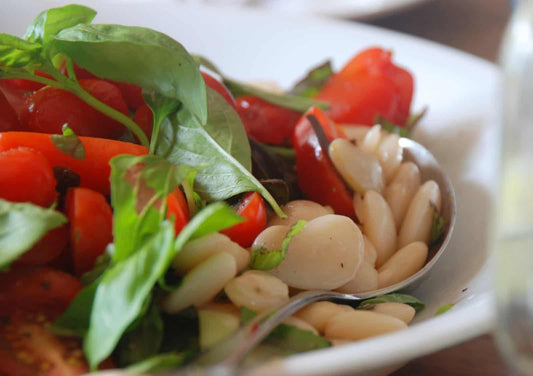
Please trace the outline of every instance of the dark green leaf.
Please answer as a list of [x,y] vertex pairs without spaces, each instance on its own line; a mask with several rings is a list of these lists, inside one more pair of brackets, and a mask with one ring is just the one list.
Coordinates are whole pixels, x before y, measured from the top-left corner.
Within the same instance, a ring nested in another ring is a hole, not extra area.
[[[111,260],[110,252],[106,251],[106,252],[98,257],[94,266],[93,269],[83,274],[80,279],[83,284],[87,286],[91,284],[97,280],[105,271],[109,267]],[[114,247],[113,244],[109,244],[107,248]]]
[[404,294],[394,293],[384,295],[361,302],[357,308],[362,309],[371,309],[375,305],[381,303],[390,302],[394,302],[403,303],[411,306],[415,309],[417,313],[425,308],[425,304],[419,300],[412,296]]
[[84,160],[85,156],[85,149],[83,144],[76,134],[65,124],[63,127],[63,135],[57,135],[55,134],[50,136],[51,141],[57,149],[63,153],[72,157],[80,160]]
[[79,5],[71,4],[58,8],[51,8],[40,13],[28,27],[24,38],[32,42],[38,43],[46,46],[50,40],[55,35],[62,30],[83,23],[90,23],[94,18],[97,12],[92,9]]
[[265,249],[263,244],[254,248],[251,253],[250,268],[260,270],[269,270],[278,266],[284,259],[291,241],[293,237],[299,233],[307,222],[303,220],[299,220],[294,224],[286,235],[282,243],[280,250],[271,250]]
[[432,245],[437,243],[441,238],[444,233],[445,222],[444,218],[440,215],[439,211],[433,202],[430,202],[431,207],[433,212],[432,217],[432,223],[430,240],[429,244]]
[[[32,43],[17,37],[7,34],[0,34],[0,70],[4,70],[7,68],[25,68],[29,70],[40,64],[40,53],[42,49],[39,44]],[[0,79],[2,77],[0,71]]]
[[143,90],[143,96],[145,101],[152,111],[153,115],[152,137],[150,143],[150,152],[154,153],[157,148],[159,137],[160,129],[163,123],[168,124],[167,126],[171,126],[168,121],[165,121],[167,117],[178,109],[180,102],[174,99],[162,96],[159,93],[152,90]]
[[304,97],[311,98],[320,92],[322,86],[326,83],[333,73],[333,69],[329,60],[311,69],[306,75],[306,76],[297,83],[295,85],[289,92],[290,94]]
[[83,337],[89,328],[92,308],[95,295],[99,280],[97,280],[87,286],[77,294],[75,299],[71,303],[67,310],[55,321],[53,328],[53,332],[62,335],[69,335]]
[[55,37],[53,42],[54,52],[63,53],[71,58],[80,66],[88,70],[99,77],[138,85],[145,89],[150,89],[165,97],[179,100],[201,124],[205,124],[207,118],[206,87],[196,63],[181,44],[164,34],[147,28],[113,25],[80,25],[62,31]]
[[411,135],[410,130],[405,127],[401,127],[399,126],[379,115],[377,115],[376,118],[375,123],[381,125],[382,129],[392,134],[397,134],[401,137],[411,138]]
[[6,267],[19,256],[33,247],[47,232],[64,224],[68,221],[61,213],[52,209],[48,209],[28,203],[14,203],[0,199],[0,267]]
[[139,315],[155,283],[164,274],[175,254],[173,224],[168,221],[162,221],[158,232],[147,240],[137,251],[126,259],[113,265],[104,273],[96,290],[91,315],[90,325],[84,341],[84,351],[93,369],[103,360],[109,356],[128,327]]
[[454,307],[456,305],[452,304],[447,304],[438,308],[438,309],[435,314],[435,316],[441,315],[442,314],[448,311]]
[[243,192],[256,191],[260,193],[280,216],[284,216],[278,205],[270,194],[250,172],[251,166],[250,146],[240,119],[236,113],[219,94],[212,90],[208,90],[208,107],[209,111],[207,124],[204,128],[192,115],[187,109],[183,108],[178,111],[177,116],[170,117],[171,126],[166,126],[161,129],[163,133],[156,153],[164,156],[173,163],[190,165],[199,169],[196,178],[195,191],[208,202],[227,199]]
[[426,114],[428,110],[428,108],[426,105],[420,112],[416,113],[411,113],[408,118],[405,127],[407,129],[411,132],[418,124],[421,120]]
[[131,366],[127,368],[127,371],[136,374],[143,374],[160,372],[174,369],[184,364],[184,363],[187,358],[185,355],[178,353],[162,353],[164,354],[159,354]]
[[199,341],[200,329],[199,318],[197,310],[193,305],[175,314],[163,314],[162,317],[164,324],[164,333],[163,342],[161,348],[161,352],[169,352],[178,353],[189,356],[192,356],[196,354],[200,351],[200,345]]

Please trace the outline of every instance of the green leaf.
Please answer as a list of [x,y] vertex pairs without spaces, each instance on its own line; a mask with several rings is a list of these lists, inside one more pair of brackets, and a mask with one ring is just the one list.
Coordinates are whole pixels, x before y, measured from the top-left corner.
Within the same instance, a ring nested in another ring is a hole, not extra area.
[[128,367],[126,371],[136,374],[144,374],[160,372],[174,369],[184,364],[184,363],[187,358],[184,354],[178,353],[163,353],[154,356],[150,358]]
[[174,231],[173,224],[168,221],[163,221],[160,226],[158,232],[147,240],[140,249],[126,259],[113,265],[104,273],[96,290],[92,309],[89,329],[84,341],[84,350],[92,369],[111,354],[122,335],[128,327],[138,316],[155,283],[166,271],[174,255]]
[[380,124],[383,130],[387,131],[389,133],[393,134],[397,134],[401,137],[411,138],[411,135],[410,130],[405,127],[401,127],[379,115],[377,115],[375,121],[376,124]]
[[307,222],[304,220],[298,220],[291,228],[282,242],[280,250],[268,250],[261,245],[252,249],[251,255],[250,268],[260,270],[269,270],[278,266],[284,259],[287,252],[291,239],[301,231]]
[[430,202],[431,207],[433,212],[432,217],[432,223],[430,240],[429,244],[432,245],[436,244],[440,240],[444,233],[445,220],[440,214],[438,209],[433,202]]
[[184,180],[191,171],[190,167],[183,165],[174,165],[163,158],[155,155],[134,156],[120,155],[110,160],[111,170],[111,202],[114,209],[113,228],[115,252],[112,257],[115,262],[124,259],[134,252],[145,239],[155,233],[166,214],[166,197],[171,192]]
[[442,314],[448,311],[454,307],[456,305],[452,304],[447,304],[438,308],[438,309],[435,314],[435,316],[441,315]]
[[[291,325],[283,324],[279,324],[261,343],[271,346],[276,349],[276,351],[282,355],[288,355],[325,348],[330,347],[330,342],[324,338],[311,332],[311,331],[301,329]],[[241,307],[241,321],[244,323],[254,318],[257,314],[253,311],[245,307]]]
[[376,304],[388,302],[394,302],[403,303],[409,305],[413,307],[417,313],[425,308],[425,304],[416,298],[406,294],[393,293],[384,295],[374,298],[362,301],[357,308],[360,309],[372,309]]
[[53,37],[62,30],[83,23],[90,23],[96,15],[96,11],[90,8],[84,6],[73,4],[72,4],[61,7],[48,9],[40,13],[28,27],[24,38],[32,42],[41,44],[45,47]]
[[176,116],[172,116],[168,119],[172,125],[162,128],[163,133],[158,148],[156,152],[175,164],[186,164],[198,168],[195,190],[203,199],[209,202],[227,199],[243,192],[256,191],[262,195],[278,215],[284,216],[279,206],[271,195],[251,173],[251,160],[250,147],[242,123],[235,112],[220,95],[213,90],[208,90],[208,121],[205,127],[200,124],[187,109],[183,108],[178,111]]
[[51,141],[58,150],[64,154],[68,155],[72,157],[80,160],[84,160],[85,156],[85,149],[83,144],[77,135],[69,128],[67,124],[64,124],[62,130],[63,128],[63,135],[57,135],[55,134],[50,136]]
[[157,148],[159,137],[160,129],[163,123],[169,124],[168,119],[165,123],[166,118],[177,110],[180,104],[177,100],[160,95],[159,93],[152,90],[143,90],[143,98],[152,111],[153,115],[153,120],[152,135],[150,143],[150,152],[154,153]]
[[175,314],[162,313],[162,317],[164,324],[164,333],[163,342],[161,348],[161,352],[168,353],[168,352],[179,353],[188,358],[197,354],[200,350],[200,328],[198,310],[193,306],[191,306]]
[[61,226],[67,222],[67,219],[59,212],[52,209],[48,209],[28,203],[15,203],[0,199],[0,268],[7,266],[19,256],[33,247],[48,231]]
[[99,77],[138,85],[145,89],[154,90],[164,97],[179,100],[201,124],[205,124],[207,119],[206,86],[195,61],[180,43],[162,33],[146,28],[115,25],[81,24],[62,31],[52,41],[54,52],[63,53],[71,58],[80,66],[88,70]]
[[427,106],[417,113],[411,113],[408,118],[406,122],[405,128],[412,132],[412,131],[418,124],[426,114],[428,110]]
[[71,303],[67,309],[55,322],[52,331],[57,334],[62,335],[76,336],[83,337],[89,328],[92,308],[99,279],[87,286],[77,294],[75,299]]
[[311,98],[318,94],[323,86],[333,74],[333,71],[330,60],[327,61],[313,68],[298,82],[295,85],[289,92],[289,94],[295,95],[303,97]]
[[[40,53],[43,48],[39,45],[11,35],[2,33],[0,36],[0,69],[4,70],[7,68],[24,68],[31,70],[41,63]],[[0,71],[0,79],[2,75]]]

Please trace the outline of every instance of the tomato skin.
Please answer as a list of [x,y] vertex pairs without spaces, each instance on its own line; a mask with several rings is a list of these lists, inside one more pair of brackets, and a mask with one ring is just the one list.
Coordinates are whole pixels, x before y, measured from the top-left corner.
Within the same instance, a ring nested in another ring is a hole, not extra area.
[[236,110],[236,104],[235,99],[231,93],[225,85],[215,78],[209,74],[205,72],[201,72],[203,78],[206,85],[212,89],[216,91]]
[[57,196],[55,189],[57,183],[51,166],[47,159],[40,153],[33,149],[22,147],[0,152],[0,197],[6,200],[14,202],[28,202],[45,207],[49,206],[53,203]]
[[400,126],[404,126],[408,118],[413,94],[413,88],[414,84],[412,75],[407,71],[395,65],[392,61],[391,52],[378,48],[370,48],[355,56],[343,69],[328,80],[316,98],[330,103],[331,107],[327,112],[328,116],[337,123],[373,125],[377,114]]
[[20,125],[19,120],[17,114],[1,90],[0,92],[0,132],[20,130]]
[[267,217],[266,208],[263,199],[259,193],[255,192],[248,192],[243,196],[236,209],[237,213],[244,218],[244,221],[222,231],[221,232],[229,237],[233,241],[245,248],[251,246],[257,235],[265,229],[267,221]]
[[323,205],[328,205],[332,207],[336,214],[344,215],[355,219],[352,195],[330,161],[327,150],[323,150],[309,121],[305,116],[314,115],[322,127],[326,136],[330,141],[336,138],[346,138],[343,132],[335,126],[323,111],[316,107],[311,107],[302,117],[296,126],[294,134],[294,147],[296,154],[296,165],[298,184],[306,198],[317,202]]
[[[62,134],[62,126],[66,123],[78,136],[86,136],[116,139],[125,131],[125,127],[120,123],[106,116],[90,106],[73,94],[67,91],[47,86],[37,91],[26,100],[25,109],[21,115],[21,121],[24,128],[37,132]],[[116,86],[106,81],[95,79],[84,79],[79,81],[80,85],[88,92],[97,99],[127,116],[128,109],[120,91]]]
[[142,95],[142,88],[136,85],[122,82],[114,81],[109,81],[118,87],[121,92],[124,99],[129,109],[136,110],[140,107],[145,103],[144,99]]
[[166,197],[166,202],[168,210],[167,214],[167,218],[171,218],[173,216],[175,221],[174,225],[175,231],[175,235],[177,236],[189,221],[189,212],[187,202],[182,192],[178,187]]
[[48,263],[58,257],[65,249],[68,243],[69,235],[68,227],[65,225],[51,230],[28,251],[21,255],[16,261],[17,264],[22,264],[39,265]]
[[248,135],[256,141],[269,144],[280,145],[292,145],[292,139],[295,126],[301,116],[299,112],[287,109],[268,102],[258,97],[249,95],[236,98],[237,109]]
[[153,124],[153,112],[147,104],[142,104],[137,110],[135,114],[133,119],[136,124],[141,128],[150,141],[152,132]]
[[79,137],[85,149],[85,157],[83,161],[64,154],[56,148],[50,139],[50,135],[46,134],[29,132],[5,132],[0,134],[0,152],[21,147],[25,147],[34,149],[40,152],[48,161],[52,167],[61,166],[69,168],[80,176],[80,186],[93,189],[105,195],[109,195],[110,189],[109,177],[111,169],[109,163],[114,156],[122,154],[137,155],[143,155],[148,154],[148,149],[143,146],[131,143],[98,138],[84,137]]
[[113,241],[112,230],[112,211],[104,196],[100,193],[87,188],[79,187],[71,188],[67,191],[65,207],[65,211],[70,223],[70,248],[72,256],[74,271],[77,276],[89,271],[94,267],[97,258],[104,253],[107,245]]

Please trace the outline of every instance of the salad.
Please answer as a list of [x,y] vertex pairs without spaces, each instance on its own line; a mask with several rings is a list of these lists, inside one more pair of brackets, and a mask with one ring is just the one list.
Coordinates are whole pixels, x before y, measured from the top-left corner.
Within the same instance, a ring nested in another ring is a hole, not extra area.
[[[180,43],[157,31],[139,27],[93,24],[96,11],[78,4],[46,10],[36,17],[22,38],[0,33],[0,284],[0,375],[76,375],[99,369],[125,367],[135,372],[153,372],[184,365],[204,350],[223,340],[256,314],[277,307],[300,290],[325,289],[353,293],[376,290],[403,281],[425,265],[429,247],[438,242],[443,232],[439,186],[433,181],[422,181],[417,165],[403,161],[399,137],[408,135],[421,115],[410,115],[414,84],[412,74],[393,63],[391,52],[375,46],[359,53],[336,73],[328,62],[311,69],[289,92],[240,82],[228,77],[205,57],[190,54]],[[272,355],[287,355],[331,346],[405,328],[423,304],[411,295],[389,294],[351,306],[327,302],[312,303],[282,324],[264,341],[263,348]]]

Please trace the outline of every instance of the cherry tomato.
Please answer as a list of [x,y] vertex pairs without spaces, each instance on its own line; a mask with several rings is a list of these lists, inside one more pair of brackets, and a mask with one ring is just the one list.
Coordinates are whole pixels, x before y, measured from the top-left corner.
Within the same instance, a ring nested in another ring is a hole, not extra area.
[[[33,94],[26,102],[25,110],[21,115],[22,124],[27,129],[37,132],[62,134],[62,125],[67,124],[78,136],[89,136],[107,138],[118,138],[125,130],[123,125],[91,107],[72,93],[60,89],[49,87],[44,87]],[[79,81],[80,85],[93,96],[102,102],[128,116],[128,109],[120,91],[116,86],[106,81],[95,79],[85,79]]]
[[373,125],[377,114],[398,125],[404,126],[409,115],[411,101],[413,94],[413,79],[410,73],[394,64],[391,58],[391,52],[378,48],[370,48],[355,56],[343,69],[328,80],[316,98],[330,103],[331,107],[326,114],[337,123]]
[[16,130],[20,130],[20,125],[17,114],[6,98],[2,91],[0,91],[0,132],[12,131]]
[[100,193],[87,188],[77,187],[68,189],[66,198],[65,211],[70,223],[70,247],[72,254],[73,265],[75,274],[79,276],[86,272],[90,271],[94,266],[97,258],[104,253],[107,245],[112,242],[112,211],[104,196]]
[[85,149],[85,158],[81,160],[72,157],[63,153],[51,142],[49,134],[26,132],[5,132],[0,134],[0,152],[21,147],[31,148],[40,151],[52,167],[60,166],[68,168],[80,176],[80,186],[90,188],[98,191],[105,195],[109,194],[110,190],[109,178],[110,174],[110,167],[109,162],[114,156],[122,154],[139,155],[148,154],[148,149],[143,146],[131,143],[105,139],[88,137],[79,137]]
[[201,72],[202,75],[207,86],[216,91],[236,110],[236,105],[235,100],[230,92],[225,85],[216,79],[212,76],[205,72]]
[[256,96],[249,95],[236,98],[237,109],[248,135],[256,141],[269,144],[280,145],[292,145],[292,139],[295,125],[302,115],[299,112],[287,109],[268,102]]
[[14,89],[2,80],[0,80],[0,91],[5,97],[7,101],[15,111],[19,120],[21,115],[25,110],[25,103],[30,95],[28,92],[23,91]]
[[237,213],[246,220],[220,232],[230,237],[229,238],[243,247],[249,247],[253,242],[259,233],[266,227],[267,219],[265,204],[260,194],[256,192],[249,192],[244,195],[236,208]]
[[129,109],[136,110],[140,107],[145,103],[144,99],[142,95],[142,88],[136,85],[127,83],[114,81],[109,81],[114,84],[118,87],[121,92],[124,99]]
[[[4,79],[3,81],[8,85],[14,89],[23,91],[32,92],[36,91],[45,86],[44,84],[36,82],[31,80],[21,79]],[[45,77],[46,78],[53,79],[53,77],[47,73],[39,71],[35,71],[34,74],[37,76]]]
[[65,249],[68,243],[69,235],[68,227],[66,225],[54,229],[50,231],[28,251],[21,255],[16,262],[18,264],[27,264],[38,265],[47,263],[58,257]]
[[0,152],[0,198],[10,201],[17,202],[30,202],[45,207],[49,206],[53,203],[57,196],[55,189],[56,185],[56,180],[51,166],[47,159],[40,153],[33,149],[21,147],[10,150]]
[[166,201],[168,209],[167,217],[170,218],[173,216],[175,221],[175,234],[178,235],[188,222],[189,218],[189,212],[187,202],[182,192],[178,187],[171,193],[167,197]]
[[296,154],[296,165],[298,184],[305,196],[309,199],[332,207],[335,213],[355,218],[352,196],[342,179],[338,174],[329,158],[327,150],[323,150],[319,142],[316,134],[306,116],[313,115],[319,122],[326,136],[330,141],[336,138],[346,138],[343,132],[317,107],[311,107],[302,117],[296,126],[294,134],[294,147]]
[[151,138],[152,131],[153,125],[153,114],[151,108],[146,104],[142,104],[137,110],[135,114],[133,119],[136,124],[140,127],[147,136],[150,141]]

